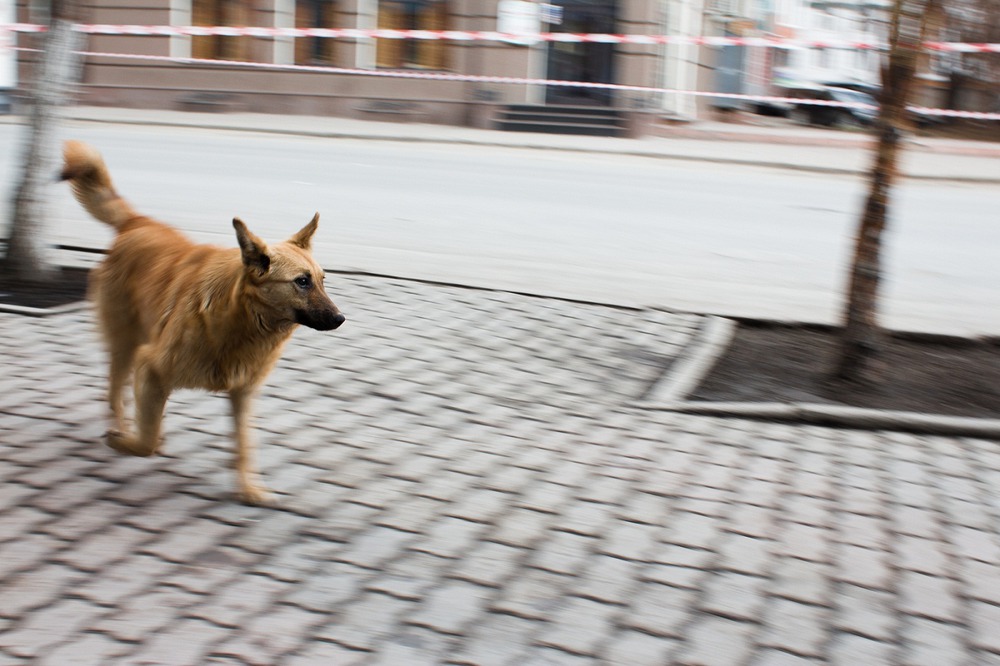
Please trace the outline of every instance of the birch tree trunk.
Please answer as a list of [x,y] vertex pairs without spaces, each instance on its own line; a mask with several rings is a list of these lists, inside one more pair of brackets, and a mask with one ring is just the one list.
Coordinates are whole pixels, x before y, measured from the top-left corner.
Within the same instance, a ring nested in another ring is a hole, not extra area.
[[43,50],[34,71],[34,80],[30,96],[30,119],[22,146],[20,176],[14,195],[7,251],[1,268],[8,278],[29,283],[42,283],[55,277],[57,271],[51,256],[49,225],[52,221],[48,203],[50,194],[49,189],[57,176],[60,154],[57,133],[58,113],[76,79],[79,57],[75,52],[83,36],[72,29],[76,14],[76,0],[51,0],[48,28],[44,35]]
[[884,334],[878,322],[878,295],[882,275],[881,240],[886,226],[892,186],[896,178],[900,144],[904,131],[909,128],[906,111],[930,17],[936,13],[941,0],[895,0],[889,31],[889,59],[883,75],[879,114],[876,122],[877,146],[870,174],[869,189],[855,242],[838,356],[834,370],[835,379],[847,382],[876,382],[881,380],[882,356],[884,345]]

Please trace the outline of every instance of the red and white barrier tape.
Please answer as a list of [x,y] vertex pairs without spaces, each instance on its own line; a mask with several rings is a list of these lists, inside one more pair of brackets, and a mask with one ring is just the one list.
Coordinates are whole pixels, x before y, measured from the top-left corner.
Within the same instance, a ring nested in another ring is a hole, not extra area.
[[[685,44],[719,46],[730,45],[784,48],[821,48],[863,50],[884,49],[885,44],[869,41],[824,40],[800,40],[771,37],[742,37],[579,33],[557,33],[515,34],[485,31],[361,29],[294,28],[260,27],[76,24],[75,29],[86,34],[108,35],[161,36],[246,36],[270,38],[277,37],[309,37],[355,39],[366,39],[370,38],[465,41],[526,41],[660,45],[669,44]],[[929,42],[924,43],[925,50],[940,52],[1000,53],[1000,43]],[[45,32],[45,25],[19,23],[0,25],[0,30],[28,33]]]
[[[644,86],[514,77],[467,75],[444,72],[363,69],[302,65],[261,63],[240,61],[186,58],[163,56],[81,51],[82,56],[230,67],[249,69],[313,72],[357,76],[485,83],[496,84],[519,84],[585,88],[647,93],[666,94],[788,104],[850,108],[875,108],[868,105],[832,101],[772,96],[685,90]],[[1000,113],[977,112],[923,107],[908,107],[911,111],[928,116],[933,116],[991,120],[1000,120]],[[38,50],[18,47],[18,51],[36,51]]]

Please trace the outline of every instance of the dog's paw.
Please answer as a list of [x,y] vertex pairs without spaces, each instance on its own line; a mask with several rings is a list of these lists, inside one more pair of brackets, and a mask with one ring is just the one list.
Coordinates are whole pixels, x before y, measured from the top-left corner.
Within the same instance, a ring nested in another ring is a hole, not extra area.
[[264,487],[256,485],[247,485],[240,488],[237,494],[239,501],[247,505],[265,507],[271,507],[276,505],[276,501],[273,494]]
[[117,430],[107,430],[106,437],[106,443],[109,447],[122,454],[136,456],[146,457],[155,454],[155,449],[151,450],[147,450],[140,447],[135,437],[123,433]]

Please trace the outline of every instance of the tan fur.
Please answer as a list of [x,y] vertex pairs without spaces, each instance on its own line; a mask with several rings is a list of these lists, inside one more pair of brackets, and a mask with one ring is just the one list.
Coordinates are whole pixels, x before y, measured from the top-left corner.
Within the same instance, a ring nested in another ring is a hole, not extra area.
[[[160,428],[167,396],[176,388],[197,388],[228,393],[231,401],[235,425],[237,479],[241,498],[251,504],[265,501],[267,492],[256,483],[249,426],[250,401],[278,359],[283,346],[299,323],[321,330],[334,329],[345,320],[323,289],[324,272],[311,257],[311,239],[318,225],[318,216],[288,240],[268,247],[238,219],[233,220],[240,248],[227,249],[193,243],[175,229],[138,213],[116,192],[100,153],[88,144],[72,141],[65,144],[63,177],[70,181],[75,196],[87,211],[116,230],[116,237],[105,261],[92,273],[91,294],[110,356],[109,399],[115,426],[108,433],[108,444],[120,452],[142,456],[154,455],[160,443]],[[123,390],[133,374],[137,434],[131,434],[124,413]]]

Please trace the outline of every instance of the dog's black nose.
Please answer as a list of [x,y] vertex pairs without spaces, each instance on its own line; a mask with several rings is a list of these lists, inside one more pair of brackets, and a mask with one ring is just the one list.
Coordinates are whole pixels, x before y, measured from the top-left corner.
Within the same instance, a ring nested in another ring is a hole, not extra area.
[[340,326],[346,321],[346,317],[341,313],[337,313],[333,318],[331,329],[336,329]]

